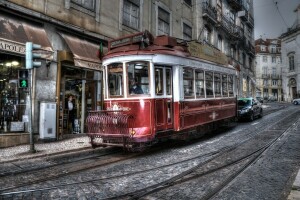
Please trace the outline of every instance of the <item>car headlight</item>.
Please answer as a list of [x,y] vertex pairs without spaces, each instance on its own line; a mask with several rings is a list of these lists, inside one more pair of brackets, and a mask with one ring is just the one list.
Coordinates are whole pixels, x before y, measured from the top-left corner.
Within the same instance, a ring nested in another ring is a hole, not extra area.
[[246,107],[248,108],[243,108],[245,109],[241,110],[241,114],[249,113],[248,112],[252,109],[250,107]]

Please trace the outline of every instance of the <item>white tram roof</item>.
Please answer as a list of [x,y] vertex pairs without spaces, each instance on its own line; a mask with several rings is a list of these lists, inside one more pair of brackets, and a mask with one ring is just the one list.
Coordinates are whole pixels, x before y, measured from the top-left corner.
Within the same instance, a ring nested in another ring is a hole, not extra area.
[[[187,66],[195,68],[200,68],[206,70],[218,71],[230,73],[234,73],[238,70],[228,63],[226,55],[211,47],[196,42],[192,42],[187,45],[187,44],[178,43],[175,38],[167,36],[159,36],[154,39],[149,32],[145,31],[144,33],[138,33],[110,41],[108,51],[103,59],[103,65],[107,65],[111,63],[118,62],[143,61],[151,61],[156,64],[175,66]],[[145,47],[144,41],[140,38],[145,36],[148,37],[149,45]]]

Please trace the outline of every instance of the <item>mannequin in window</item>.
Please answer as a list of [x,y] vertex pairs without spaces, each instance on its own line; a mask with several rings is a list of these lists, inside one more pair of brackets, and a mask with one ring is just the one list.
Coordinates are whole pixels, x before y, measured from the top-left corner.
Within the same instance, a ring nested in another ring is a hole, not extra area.
[[69,123],[71,123],[72,127],[72,131],[74,131],[75,125],[75,121],[74,123],[75,117],[75,110],[74,106],[73,97],[71,94],[68,99],[68,112],[69,110],[68,114],[69,112],[68,117]]
[[129,93],[132,94],[143,94],[143,91],[141,87],[139,86],[141,85],[138,85],[137,79],[132,78],[130,81],[130,88]]

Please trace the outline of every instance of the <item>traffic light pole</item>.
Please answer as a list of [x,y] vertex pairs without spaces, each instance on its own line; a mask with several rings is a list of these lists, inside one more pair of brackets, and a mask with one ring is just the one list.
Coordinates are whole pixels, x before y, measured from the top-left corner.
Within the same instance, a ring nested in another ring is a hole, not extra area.
[[28,126],[30,137],[30,148],[29,152],[32,153],[36,153],[35,147],[34,145],[34,141],[32,121],[33,106],[32,95],[33,79],[33,75],[32,70],[34,69],[29,69],[29,80],[30,78],[29,84],[30,82],[29,89],[29,118],[28,122],[29,120]]
[[42,46],[38,44],[34,44],[31,42],[26,42],[26,69],[28,69],[29,73],[29,80],[30,78],[29,85],[29,114],[28,127],[30,135],[30,151],[31,153],[35,153],[36,151],[34,145],[33,126],[33,118],[32,116],[34,112],[33,99],[34,92],[33,91],[33,73],[34,67],[39,67],[42,65],[40,61],[38,62],[34,61],[35,59],[40,58],[41,58],[41,54],[35,53],[34,54],[34,50],[39,50],[41,47]]

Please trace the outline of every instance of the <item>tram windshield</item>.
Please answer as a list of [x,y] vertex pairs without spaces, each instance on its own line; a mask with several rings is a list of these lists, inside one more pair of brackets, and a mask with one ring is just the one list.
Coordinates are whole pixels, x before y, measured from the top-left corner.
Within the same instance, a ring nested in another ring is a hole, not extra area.
[[127,72],[128,84],[128,94],[130,95],[149,94],[149,63],[147,62],[128,62],[130,63],[126,63]]
[[128,95],[129,96],[136,95],[149,94],[149,62],[144,62],[138,61],[140,62],[131,62],[125,63],[126,69],[125,67],[127,77],[127,89],[124,89],[124,80],[126,80],[123,76],[124,75],[123,71],[123,63],[113,63],[107,66],[107,81],[108,93],[109,97],[115,97],[119,98],[124,97],[124,94],[126,90]]

